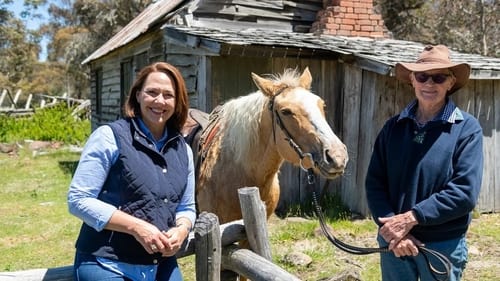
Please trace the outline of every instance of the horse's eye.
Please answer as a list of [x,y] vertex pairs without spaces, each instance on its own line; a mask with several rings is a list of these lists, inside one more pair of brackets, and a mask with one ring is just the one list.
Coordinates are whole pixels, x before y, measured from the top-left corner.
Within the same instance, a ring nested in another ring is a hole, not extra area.
[[281,113],[286,116],[291,115],[292,115],[292,111],[290,109],[286,108],[285,109],[281,109]]

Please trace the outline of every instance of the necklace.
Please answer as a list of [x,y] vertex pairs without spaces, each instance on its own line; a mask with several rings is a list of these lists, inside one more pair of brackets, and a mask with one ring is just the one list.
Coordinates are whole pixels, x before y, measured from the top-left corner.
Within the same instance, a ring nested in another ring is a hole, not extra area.
[[418,129],[419,127],[419,129],[424,127],[427,123],[428,122],[424,122],[422,123],[417,120],[414,121],[416,122]]

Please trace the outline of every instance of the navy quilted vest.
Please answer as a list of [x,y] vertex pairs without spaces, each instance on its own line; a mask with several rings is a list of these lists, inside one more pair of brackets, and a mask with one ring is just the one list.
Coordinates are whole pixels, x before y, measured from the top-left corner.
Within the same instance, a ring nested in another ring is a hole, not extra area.
[[[171,227],[175,226],[175,211],[180,201],[186,187],[188,174],[188,159],[185,140],[179,133],[168,131],[169,139],[161,150],[157,152],[153,143],[139,130],[135,120],[122,119],[109,124],[113,131],[118,146],[119,154],[117,161],[111,168],[105,183],[98,198],[103,201],[113,205],[127,213],[152,223],[160,229],[166,231]],[[161,254],[150,255],[134,237],[128,234],[106,230],[99,232],[83,223],[76,245],[77,250],[94,255],[136,264],[154,264],[161,261]]]

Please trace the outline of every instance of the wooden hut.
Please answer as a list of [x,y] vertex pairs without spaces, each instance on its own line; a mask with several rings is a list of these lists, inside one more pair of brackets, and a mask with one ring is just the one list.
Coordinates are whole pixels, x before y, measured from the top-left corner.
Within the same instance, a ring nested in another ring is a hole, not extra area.
[[[250,72],[261,74],[282,72],[286,68],[309,68],[313,76],[313,91],[326,100],[328,121],[348,147],[350,159],[345,176],[333,181],[318,180],[315,188],[330,193],[340,193],[344,203],[354,212],[364,215],[369,215],[364,193],[364,180],[373,144],[377,134],[386,119],[400,111],[413,97],[410,87],[397,82],[393,74],[394,63],[401,61],[414,61],[423,48],[421,43],[390,39],[380,15],[374,13],[372,0],[340,0],[334,1],[312,0],[292,1],[270,0],[200,0],[194,1],[160,0],[152,4],[82,63],[90,65],[91,73],[92,128],[116,119],[121,116],[121,107],[137,71],[153,61],[166,61],[177,66],[181,70],[188,85],[191,106],[207,111],[230,98],[246,94],[256,89],[251,80]],[[478,209],[483,212],[500,211],[500,164],[493,160],[500,157],[500,59],[461,53],[453,51],[452,60],[472,64],[471,82],[452,97],[460,107],[476,116],[483,126],[485,159],[484,179]],[[278,211],[284,213],[290,206],[310,199],[311,190],[307,190],[305,174],[298,168],[285,165],[280,174],[282,193]]]

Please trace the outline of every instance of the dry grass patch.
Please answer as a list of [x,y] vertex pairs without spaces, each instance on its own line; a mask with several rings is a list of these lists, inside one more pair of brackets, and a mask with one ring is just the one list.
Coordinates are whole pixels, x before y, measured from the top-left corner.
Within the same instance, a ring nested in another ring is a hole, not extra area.
[[[0,154],[0,242],[0,271],[14,271],[37,268],[57,267],[69,265],[73,262],[74,246],[81,222],[67,212],[66,194],[74,164],[80,158],[78,154],[61,151],[53,151],[46,155],[39,155],[35,157],[29,152],[20,151],[17,157]],[[354,272],[359,274],[361,281],[380,281],[380,274],[377,254],[358,256],[345,253],[331,245],[319,230],[319,223],[315,218],[308,219],[300,217],[290,217],[283,219],[276,216],[271,217],[268,227],[274,262],[283,268],[305,281],[314,281],[327,280],[344,272]],[[496,281],[500,275],[500,266],[498,262],[500,255],[500,214],[484,214],[473,220],[468,236],[470,253],[470,260],[463,281]],[[376,247],[375,235],[377,230],[375,225],[370,219],[350,220],[348,215],[332,201],[322,203],[335,236],[342,241],[358,246]],[[179,260],[186,281],[195,281],[195,257],[191,256]],[[293,265],[287,261],[287,256],[295,250],[310,256],[313,262],[304,266]]]

